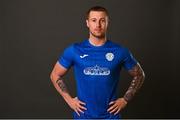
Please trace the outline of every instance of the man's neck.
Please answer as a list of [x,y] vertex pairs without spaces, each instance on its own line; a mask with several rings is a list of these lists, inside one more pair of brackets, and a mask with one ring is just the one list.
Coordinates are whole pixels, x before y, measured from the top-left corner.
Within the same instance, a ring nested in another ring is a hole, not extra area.
[[106,37],[100,38],[90,36],[89,39],[89,41],[92,45],[97,46],[102,46],[106,41],[107,40]]

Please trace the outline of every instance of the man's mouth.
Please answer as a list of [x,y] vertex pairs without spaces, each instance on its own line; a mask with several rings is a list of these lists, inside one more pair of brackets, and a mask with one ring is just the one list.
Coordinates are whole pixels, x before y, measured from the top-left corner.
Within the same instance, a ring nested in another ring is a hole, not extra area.
[[103,29],[95,29],[95,31],[99,32]]

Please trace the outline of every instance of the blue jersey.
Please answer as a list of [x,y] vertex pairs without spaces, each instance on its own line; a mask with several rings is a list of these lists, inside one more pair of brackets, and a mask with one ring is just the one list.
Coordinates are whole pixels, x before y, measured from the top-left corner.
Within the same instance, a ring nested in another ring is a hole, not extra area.
[[77,95],[78,99],[86,103],[85,107],[88,109],[84,111],[85,112],[80,114],[80,116],[78,116],[74,111],[74,118],[86,119],[91,118],[101,119],[106,118],[106,119],[111,118],[115,119],[120,117],[119,113],[118,115],[110,114],[107,110],[109,107],[109,103],[117,99],[116,92],[117,87],[120,76],[120,71],[123,66],[126,70],[129,70],[137,64],[137,62],[133,57],[129,50],[128,49],[109,40],[108,40],[101,46],[94,46],[88,41],[90,40],[85,40],[80,43],[77,43],[73,44],[64,50],[63,54],[60,57],[58,61],[62,66],[68,69],[72,66],[74,66],[75,79],[77,84]]

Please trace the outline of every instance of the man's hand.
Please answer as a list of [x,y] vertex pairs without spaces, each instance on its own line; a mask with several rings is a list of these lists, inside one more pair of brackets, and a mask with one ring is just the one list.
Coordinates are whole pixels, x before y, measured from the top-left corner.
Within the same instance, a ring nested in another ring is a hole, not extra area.
[[79,112],[83,113],[85,112],[83,111],[88,109],[84,107],[86,104],[78,99],[76,96],[75,98],[73,98],[69,101],[67,101],[68,105],[80,116],[80,113]]
[[127,100],[126,102],[124,98],[120,98],[114,101],[112,101],[108,104],[112,106],[107,110],[109,113],[114,113],[114,115],[118,114],[122,108],[123,109],[127,104]]

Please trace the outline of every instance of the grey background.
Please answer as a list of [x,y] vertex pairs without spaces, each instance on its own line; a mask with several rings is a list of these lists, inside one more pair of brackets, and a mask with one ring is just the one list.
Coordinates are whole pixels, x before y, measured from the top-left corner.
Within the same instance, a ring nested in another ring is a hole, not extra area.
[[[88,38],[88,32],[85,23],[84,15],[89,8],[95,5],[100,5],[106,7],[109,11],[111,19],[108,34],[108,38],[129,48],[135,57],[141,64],[146,74],[146,80],[141,90],[122,112],[123,118],[180,118],[179,75],[179,67],[180,53],[179,44],[180,22],[180,0],[113,0],[109,1],[101,0],[1,0],[0,3],[0,87],[0,118],[72,118],[71,113],[72,111],[55,89],[51,83],[49,76],[52,69],[58,58],[66,47],[72,43],[81,41]],[[123,70],[121,80],[119,86],[119,96],[123,95],[129,84],[131,79],[125,70]],[[71,69],[65,77],[66,83],[72,96],[75,96],[75,81],[73,77],[73,72]]]

